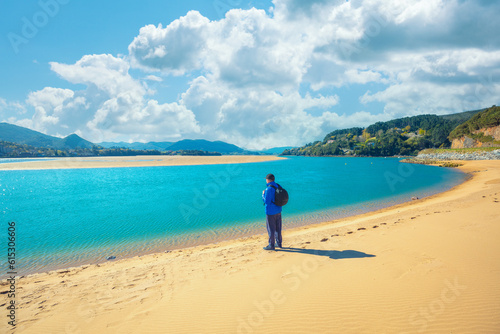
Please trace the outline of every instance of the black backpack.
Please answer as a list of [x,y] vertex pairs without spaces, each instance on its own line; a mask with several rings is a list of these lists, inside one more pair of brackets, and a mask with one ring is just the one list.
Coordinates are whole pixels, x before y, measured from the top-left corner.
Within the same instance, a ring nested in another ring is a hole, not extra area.
[[276,205],[281,207],[282,206],[286,205],[289,199],[288,192],[278,184],[277,183],[278,187],[271,185],[270,186],[275,189],[275,199],[273,203]]

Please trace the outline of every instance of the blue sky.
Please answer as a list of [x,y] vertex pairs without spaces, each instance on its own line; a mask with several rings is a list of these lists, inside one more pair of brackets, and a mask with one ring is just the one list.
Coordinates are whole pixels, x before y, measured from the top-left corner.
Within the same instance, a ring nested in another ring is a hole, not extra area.
[[[0,42],[0,67],[2,78],[0,85],[1,97],[20,101],[25,99],[28,93],[47,86],[72,87],[50,70],[49,62],[74,63],[86,54],[126,54],[128,45],[138,33],[140,28],[146,25],[163,23],[164,26],[194,9],[211,20],[222,19],[227,10],[234,8],[250,8],[256,6],[267,9],[271,6],[271,1],[243,1],[239,0],[217,1],[202,1],[198,0],[172,1],[153,0],[143,1],[98,1],[94,0],[84,1],[32,1],[21,3],[17,1],[7,0],[0,3],[0,31],[2,35]],[[18,45],[19,52],[15,52],[7,33],[15,33],[23,38],[22,29],[24,25],[23,16],[33,23],[33,16],[41,12],[49,12],[43,8],[48,8],[56,13],[40,28],[35,36]]]
[[446,114],[498,104],[500,93],[500,42],[498,16],[500,5],[497,1],[473,0],[367,0],[363,1],[325,0],[302,1],[298,0],[251,1],[233,0],[198,1],[100,1],[46,0],[27,2],[8,0],[0,3],[0,120],[24,126],[50,135],[63,136],[76,133],[91,141],[172,141],[187,138],[201,138],[226,141],[250,149],[303,144],[321,138],[332,129],[367,125],[392,118],[429,113]]

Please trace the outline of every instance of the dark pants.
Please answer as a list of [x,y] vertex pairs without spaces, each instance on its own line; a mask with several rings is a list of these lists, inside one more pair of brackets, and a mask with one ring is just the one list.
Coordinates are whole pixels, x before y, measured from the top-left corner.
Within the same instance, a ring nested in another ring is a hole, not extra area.
[[282,232],[281,234],[282,226],[282,218],[281,213],[277,213],[279,214],[271,215],[266,215],[266,224],[268,232],[269,238],[269,245],[273,247],[274,247],[276,239],[281,246],[282,242]]

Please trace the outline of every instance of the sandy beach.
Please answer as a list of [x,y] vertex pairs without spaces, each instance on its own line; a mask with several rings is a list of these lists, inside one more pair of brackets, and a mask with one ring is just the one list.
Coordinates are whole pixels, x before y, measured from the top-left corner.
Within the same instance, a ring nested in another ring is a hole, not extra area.
[[[267,239],[263,217],[262,235],[172,251],[22,277],[16,281],[17,328],[13,333],[316,333],[500,333],[500,172],[500,161],[466,161],[460,169],[472,175],[469,180],[449,191],[424,199],[361,215],[284,231],[284,249],[273,252],[262,251]],[[11,333],[4,314],[0,326],[0,333]],[[8,283],[2,280],[1,293],[7,297]],[[5,314],[7,299],[2,297],[1,303]],[[97,160],[86,165],[99,166]],[[37,163],[24,163],[31,168]],[[50,166],[61,164],[55,161]]]
[[148,155],[146,156],[93,157],[46,158],[35,161],[31,161],[8,163],[0,163],[0,170],[25,170],[48,169],[75,168],[91,168],[142,167],[165,166],[197,165],[208,164],[221,164],[244,163],[270,161],[284,158],[267,155],[233,155],[211,156],[186,156]]

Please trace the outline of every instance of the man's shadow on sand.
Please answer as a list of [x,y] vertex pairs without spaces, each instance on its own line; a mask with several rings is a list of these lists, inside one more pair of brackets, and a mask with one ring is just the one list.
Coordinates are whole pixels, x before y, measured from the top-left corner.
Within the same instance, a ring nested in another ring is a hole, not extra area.
[[285,252],[306,254],[313,255],[330,257],[332,259],[347,259],[358,258],[375,257],[375,255],[369,254],[362,252],[351,250],[338,251],[332,250],[305,249],[301,248],[287,247],[279,249],[277,247],[276,251],[281,252]]

